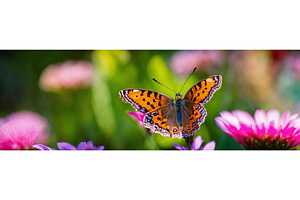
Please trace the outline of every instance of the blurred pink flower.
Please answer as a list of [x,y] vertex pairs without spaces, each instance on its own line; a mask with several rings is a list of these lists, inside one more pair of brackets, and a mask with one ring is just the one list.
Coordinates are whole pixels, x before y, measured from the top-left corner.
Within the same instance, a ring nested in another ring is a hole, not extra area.
[[68,61],[48,66],[42,73],[40,79],[40,86],[42,90],[47,91],[53,92],[58,91],[62,89],[71,89],[86,88],[91,86],[93,79],[94,73],[94,69],[91,63],[83,60],[77,61]]
[[254,115],[254,119],[249,113],[239,110],[236,110],[231,113],[227,111],[221,112],[221,117],[215,118],[217,125],[225,132],[232,137],[246,149],[252,149],[265,150],[270,149],[274,150],[285,149],[293,149],[300,144],[300,118],[298,118],[298,114],[291,115],[289,111],[286,111],[280,118],[280,114],[278,110],[271,109],[267,114],[262,110],[257,110]]
[[[138,124],[142,127],[144,127],[144,120],[143,122],[145,115],[148,113],[136,112],[127,112],[127,114],[128,114],[135,120],[136,120]],[[152,129],[151,131],[150,129],[150,133],[153,133]]]
[[292,54],[290,55],[284,60],[283,65],[285,66],[292,71],[293,71],[293,73],[296,77],[296,78],[300,79],[300,53],[299,55],[297,54]]
[[36,113],[31,112],[27,111],[21,111],[23,112],[18,112],[10,114],[5,118],[0,120],[0,149],[7,150],[18,150],[31,149],[35,142],[42,143],[47,143],[49,136],[49,130],[47,120],[43,117]]
[[172,70],[177,74],[184,75],[192,72],[192,71],[196,66],[200,69],[209,71],[212,66],[220,65],[223,59],[223,52],[215,50],[187,50],[185,51],[181,51],[174,54],[171,60],[171,64],[170,65]]
[[141,127],[144,127],[144,121],[143,123],[144,116],[148,113],[136,112],[128,112],[126,113],[133,117],[133,119],[136,119],[138,123]]

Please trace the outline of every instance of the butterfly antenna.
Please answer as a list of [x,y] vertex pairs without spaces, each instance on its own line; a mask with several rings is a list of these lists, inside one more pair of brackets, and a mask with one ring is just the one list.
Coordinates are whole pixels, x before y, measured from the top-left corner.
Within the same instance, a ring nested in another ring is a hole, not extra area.
[[154,78],[152,78],[154,81],[163,86],[172,91],[176,93],[175,91],[164,85],[158,81]]
[[195,71],[197,68],[198,67],[195,67],[191,74],[189,76],[184,83],[179,93],[179,95],[182,90],[184,86],[190,77]]

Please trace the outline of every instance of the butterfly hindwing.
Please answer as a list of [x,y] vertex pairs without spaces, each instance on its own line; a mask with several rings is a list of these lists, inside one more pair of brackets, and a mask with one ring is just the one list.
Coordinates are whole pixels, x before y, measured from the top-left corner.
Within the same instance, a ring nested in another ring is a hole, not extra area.
[[126,103],[128,103],[134,108],[138,111],[144,113],[152,112],[153,111],[168,105],[168,103],[171,99],[171,98],[167,96],[154,91],[145,90],[141,89],[127,89],[119,91],[119,94],[122,100]]
[[194,133],[200,129],[200,126],[204,121],[207,114],[206,110],[205,110],[204,106],[200,105],[201,104],[191,102],[187,102],[184,106],[182,112],[183,116],[182,123],[182,136],[185,137],[189,137],[194,135]]
[[185,99],[190,102],[201,103],[205,103],[209,101],[213,95],[215,91],[216,91],[221,87],[222,81],[222,76],[220,75],[216,75],[208,78],[204,79],[193,86],[186,94],[184,98]]
[[180,130],[179,125],[177,121],[176,115],[176,111],[175,107],[170,104],[167,106],[162,108],[155,111],[149,113],[145,115],[144,120],[144,126],[151,129],[153,131],[157,133],[159,133],[163,136],[178,137],[180,137]]

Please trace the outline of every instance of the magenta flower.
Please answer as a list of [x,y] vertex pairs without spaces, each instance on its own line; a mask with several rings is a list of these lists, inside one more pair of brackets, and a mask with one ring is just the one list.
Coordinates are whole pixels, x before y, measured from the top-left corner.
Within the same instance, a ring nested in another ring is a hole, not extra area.
[[170,65],[172,70],[177,74],[184,75],[191,72],[196,66],[200,69],[204,70],[208,70],[213,66],[220,65],[223,59],[223,54],[221,51],[211,50],[194,50],[192,51],[182,51],[175,53],[171,60],[171,61]]
[[144,123],[143,121],[144,117],[146,114],[147,113],[137,112],[127,112],[127,114],[128,114],[134,118],[135,119],[137,119],[137,123],[142,127],[144,127]]
[[[71,144],[66,142],[58,142],[57,145],[58,149],[61,150],[104,150],[104,146],[101,146],[97,147],[93,146],[93,142],[91,141],[87,141],[89,142],[80,142],[77,147],[77,148]],[[34,148],[45,151],[50,150],[56,150],[49,147],[43,145],[37,144],[39,145],[34,145]]]
[[49,126],[48,122],[45,117],[42,116],[37,113],[28,111],[22,111],[20,112],[15,112],[11,114],[6,117],[6,120],[11,121],[9,120],[20,119],[24,119],[32,121],[35,123],[35,127],[37,128],[39,133],[37,139],[36,138],[36,143],[44,144],[48,144],[49,142],[50,129]]
[[92,83],[94,74],[94,70],[92,64],[89,62],[80,60],[78,61],[68,61],[48,66],[42,73],[40,79],[40,87],[45,91],[55,92],[64,89],[72,89],[85,88],[89,87]]
[[[201,148],[201,146],[203,142],[202,138],[200,137],[202,136],[197,136],[194,140],[192,146],[191,145],[191,150],[214,150],[215,148],[215,141],[211,141],[207,143],[204,147]],[[180,145],[176,143],[174,143],[175,148],[181,150],[188,150],[188,148]]]
[[32,149],[34,144],[38,139],[40,143],[48,141],[49,132],[47,132],[48,126],[46,119],[39,115],[39,114],[27,111],[21,112],[12,114],[3,119],[0,119],[0,150],[21,150]]
[[266,113],[262,110],[257,110],[254,115],[254,119],[249,113],[243,111],[237,110],[231,112],[225,111],[221,112],[221,117],[214,118],[217,124],[225,133],[231,136],[246,149],[257,149],[261,150],[274,149],[272,150],[281,149],[293,149],[300,144],[300,118],[298,118],[298,114],[291,115],[289,111],[287,111],[280,117],[279,111],[273,109]]
[[[127,112],[127,114],[128,114],[136,120],[138,124],[142,127],[144,127],[144,121],[143,123],[144,118],[147,113],[137,112]],[[150,129],[150,133],[153,133],[152,129],[151,131]]]

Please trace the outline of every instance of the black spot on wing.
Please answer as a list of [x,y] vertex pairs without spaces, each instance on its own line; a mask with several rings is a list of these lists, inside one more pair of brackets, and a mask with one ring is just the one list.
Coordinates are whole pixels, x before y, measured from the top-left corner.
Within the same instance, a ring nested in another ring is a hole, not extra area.
[[193,93],[193,89],[192,88],[190,92],[191,94],[192,96],[194,92]]

